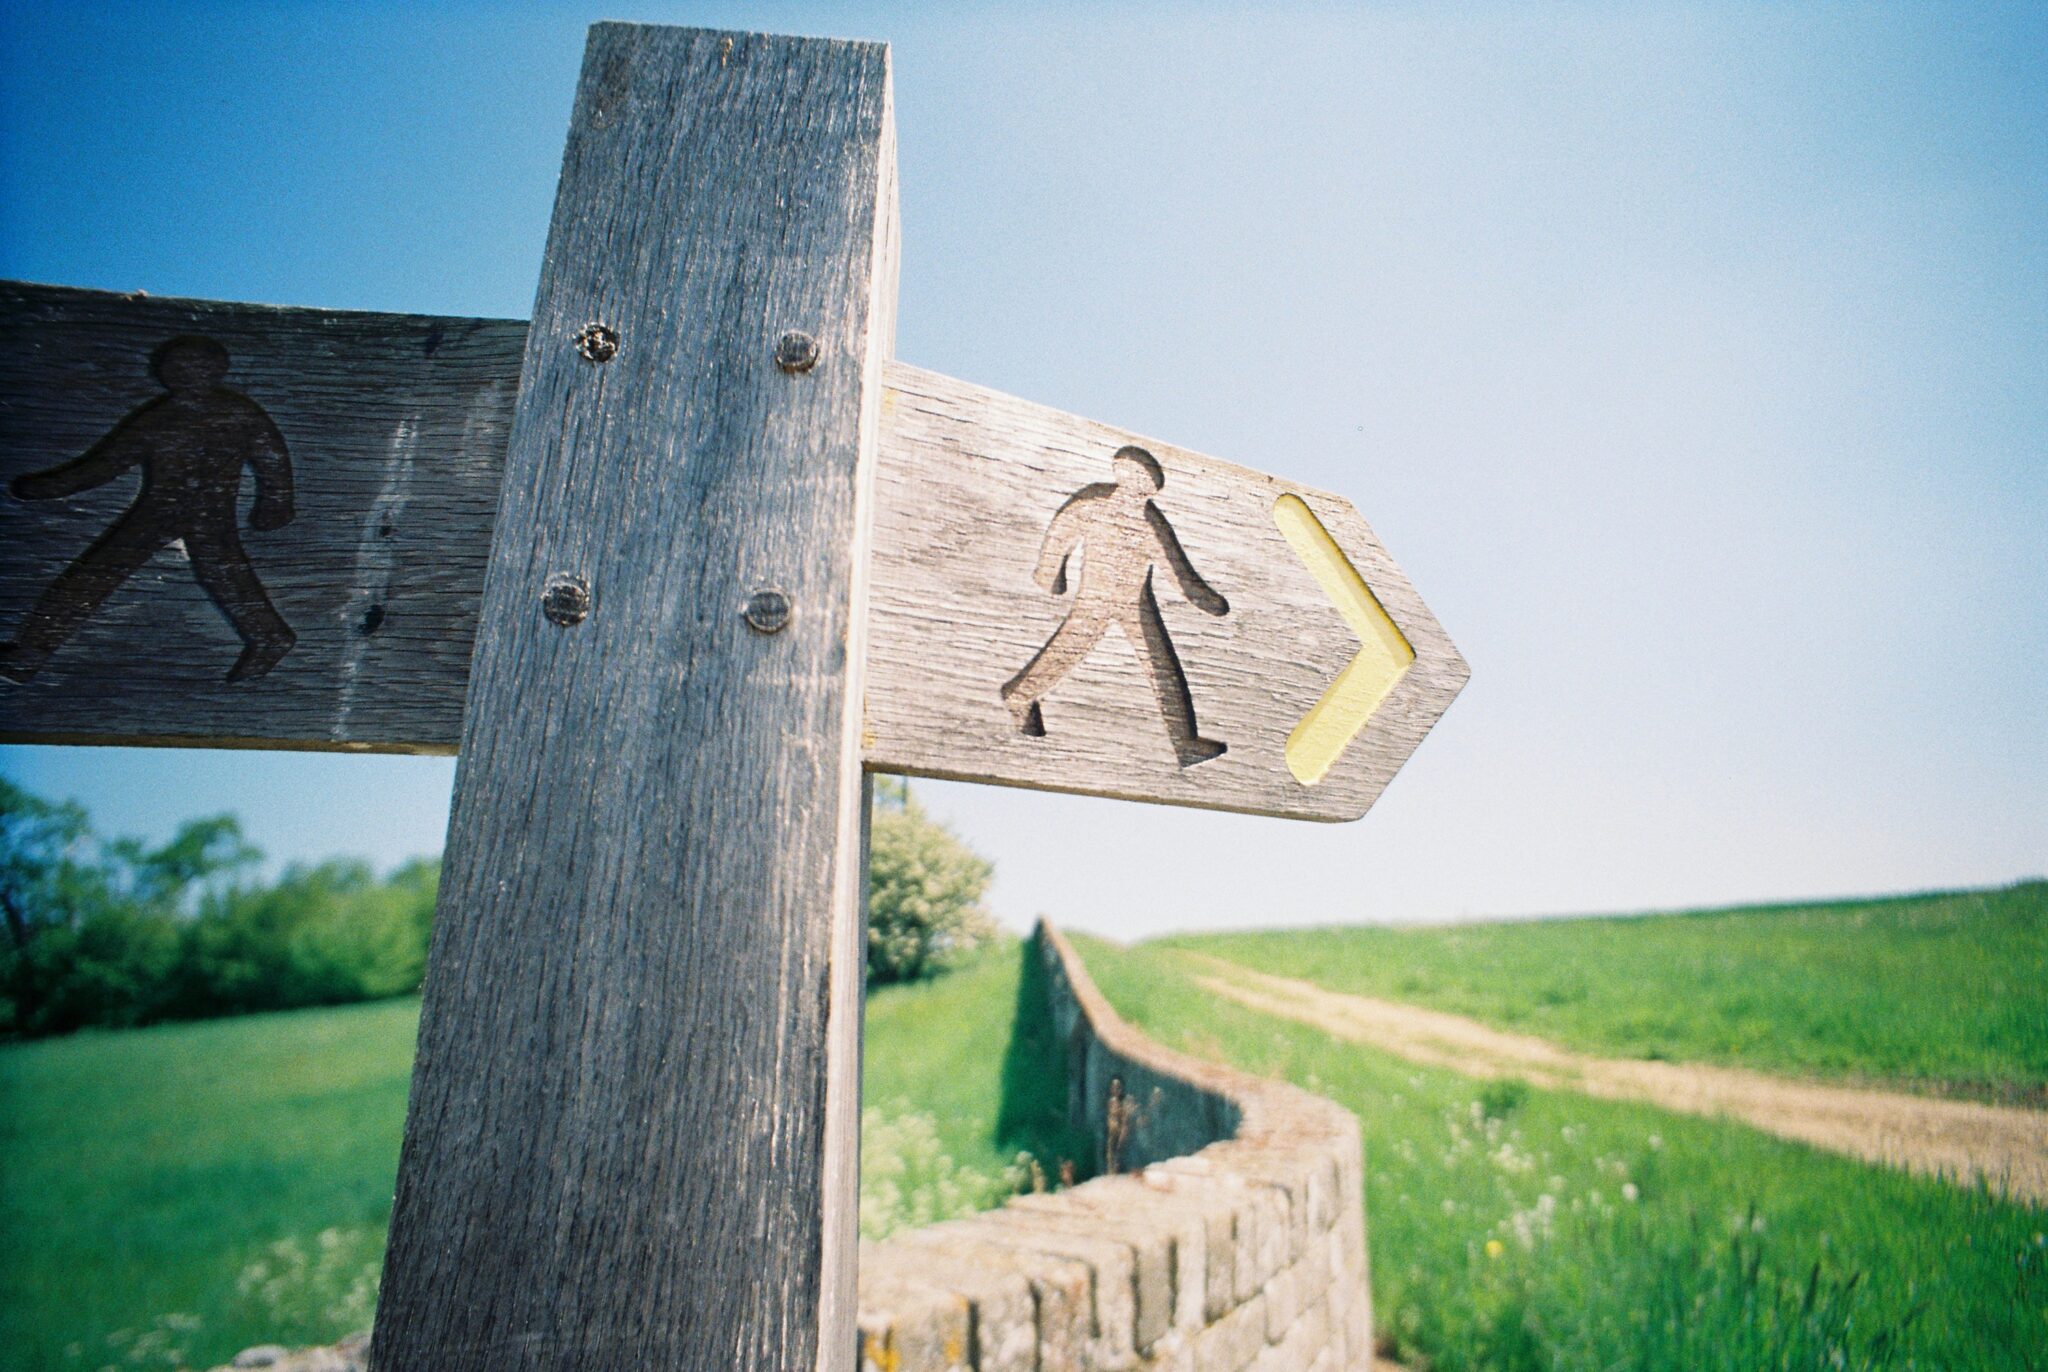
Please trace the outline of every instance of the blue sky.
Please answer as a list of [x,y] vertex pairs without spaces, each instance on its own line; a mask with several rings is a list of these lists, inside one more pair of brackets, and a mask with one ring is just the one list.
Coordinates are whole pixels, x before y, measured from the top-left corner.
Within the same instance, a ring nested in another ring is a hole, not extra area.
[[[336,307],[518,316],[528,312],[586,23],[603,16],[889,39],[894,43],[905,239],[898,354],[908,360],[1347,494],[1364,512],[1473,662],[1474,682],[1366,820],[1336,828],[933,783],[920,792],[998,863],[997,908],[1014,921],[1041,911],[1110,933],[1261,923],[1610,910],[2009,881],[2048,866],[2048,12],[2038,7],[1514,5],[1087,9],[1036,6],[72,4],[9,4],[0,25],[0,275],[86,286]],[[84,799],[109,830],[163,835],[181,818],[232,808],[275,858],[361,851],[384,863],[440,845],[452,764],[434,760],[11,748],[0,769],[37,790]]]

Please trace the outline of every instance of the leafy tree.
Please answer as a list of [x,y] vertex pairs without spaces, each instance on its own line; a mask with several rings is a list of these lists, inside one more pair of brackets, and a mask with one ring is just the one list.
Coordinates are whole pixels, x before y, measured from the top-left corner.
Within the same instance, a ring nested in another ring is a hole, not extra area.
[[78,852],[91,833],[85,811],[74,802],[50,803],[0,776],[0,911],[14,953],[24,953],[44,924],[61,920],[74,909],[78,898]]
[[246,841],[236,817],[226,814],[185,822],[165,845],[152,851],[131,837],[106,841],[102,847],[123,884],[121,893],[133,903],[170,912],[188,912],[196,901],[230,888],[238,876],[261,862],[262,852]]
[[127,942],[105,922],[112,903],[84,809],[74,803],[51,803],[0,777],[0,914],[4,914],[8,939],[0,951],[0,1033],[39,1032],[53,1019],[61,1022],[104,998],[81,985],[67,994],[63,985],[75,965],[84,982],[134,979],[118,954]]
[[928,816],[909,793],[907,783],[897,779],[877,779],[877,804],[871,822],[867,970],[870,984],[912,980],[928,975],[994,936],[995,927],[981,905],[994,869],[941,823]]
[[112,901],[86,912],[76,923],[54,926],[39,936],[24,962],[30,993],[17,1004],[22,1028],[33,1033],[65,1032],[89,1025],[132,1026],[162,1018],[174,1000],[180,956],[179,930],[174,920],[163,912]]
[[438,861],[410,862],[380,882],[360,859],[332,859],[315,865],[289,867],[272,885],[238,887],[207,901],[188,929],[184,1012],[210,1014],[349,1002],[408,993],[419,988],[438,877]]
[[4,910],[9,938],[0,958],[0,1033],[59,1033],[88,1024],[140,1024],[163,1016],[177,998],[181,960],[180,917],[207,887],[227,881],[260,858],[229,815],[190,821],[158,849],[132,839],[101,841],[93,834],[86,812],[74,803],[52,803],[0,778],[0,910]]

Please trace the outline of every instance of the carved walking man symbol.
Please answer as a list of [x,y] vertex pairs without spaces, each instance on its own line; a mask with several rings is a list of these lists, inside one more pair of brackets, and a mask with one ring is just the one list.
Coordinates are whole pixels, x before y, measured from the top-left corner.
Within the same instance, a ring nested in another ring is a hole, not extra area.
[[1040,701],[1092,651],[1112,625],[1119,627],[1144,660],[1180,765],[1186,768],[1224,754],[1225,743],[1199,736],[1188,680],[1166,629],[1153,588],[1153,568],[1162,562],[1171,571],[1188,601],[1211,616],[1227,615],[1229,604],[1192,566],[1166,516],[1151,499],[1165,484],[1162,469],[1151,453],[1140,447],[1124,446],[1113,457],[1114,482],[1090,484],[1071,496],[1055,515],[1046,534],[1035,573],[1036,583],[1053,596],[1067,593],[1069,562],[1078,546],[1083,554],[1073,605],[1063,623],[1028,665],[1000,690],[1021,734],[1036,737],[1046,734]]
[[194,576],[230,622],[246,646],[226,677],[232,682],[264,675],[292,648],[296,636],[272,605],[246,555],[237,532],[237,507],[244,466],[254,469],[257,490],[248,525],[256,531],[278,530],[294,518],[292,472],[284,439],[261,405],[222,384],[230,357],[214,340],[189,336],[172,339],[157,350],[150,365],[167,392],[135,409],[84,454],[55,468],[17,477],[9,489],[20,500],[60,499],[104,484],[140,464],[143,482],[134,503],[41,594],[12,643],[0,645],[0,676],[26,683],[122,583],[171,542],[182,540]]

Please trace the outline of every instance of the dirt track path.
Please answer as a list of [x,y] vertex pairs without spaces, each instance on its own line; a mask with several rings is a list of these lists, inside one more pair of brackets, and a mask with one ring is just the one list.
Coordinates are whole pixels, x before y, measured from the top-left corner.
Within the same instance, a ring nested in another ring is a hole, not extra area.
[[1339,1038],[1380,1048],[1415,1062],[1485,1078],[1515,1076],[1540,1086],[1575,1090],[1599,1097],[1645,1101],[1677,1112],[1734,1117],[1773,1134],[1862,1159],[1922,1173],[1973,1181],[1982,1176],[1996,1192],[2033,1205],[2048,1205],[2048,1112],[1809,1083],[1746,1070],[1695,1064],[1603,1058],[1576,1053],[1539,1038],[1495,1030],[1465,1017],[1377,999],[1328,991],[1307,982],[1268,975],[1216,958],[1191,953],[1182,955],[1203,968],[1194,978],[1204,988],[1256,1010],[1315,1026]]

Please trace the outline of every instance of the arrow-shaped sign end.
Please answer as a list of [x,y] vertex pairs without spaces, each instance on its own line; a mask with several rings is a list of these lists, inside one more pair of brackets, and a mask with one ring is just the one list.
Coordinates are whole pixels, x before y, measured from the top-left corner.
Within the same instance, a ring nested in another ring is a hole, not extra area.
[[1417,658],[1414,649],[1312,510],[1297,495],[1287,494],[1276,500],[1272,515],[1283,536],[1360,641],[1359,651],[1291,731],[1284,750],[1290,773],[1304,786],[1320,782]]

